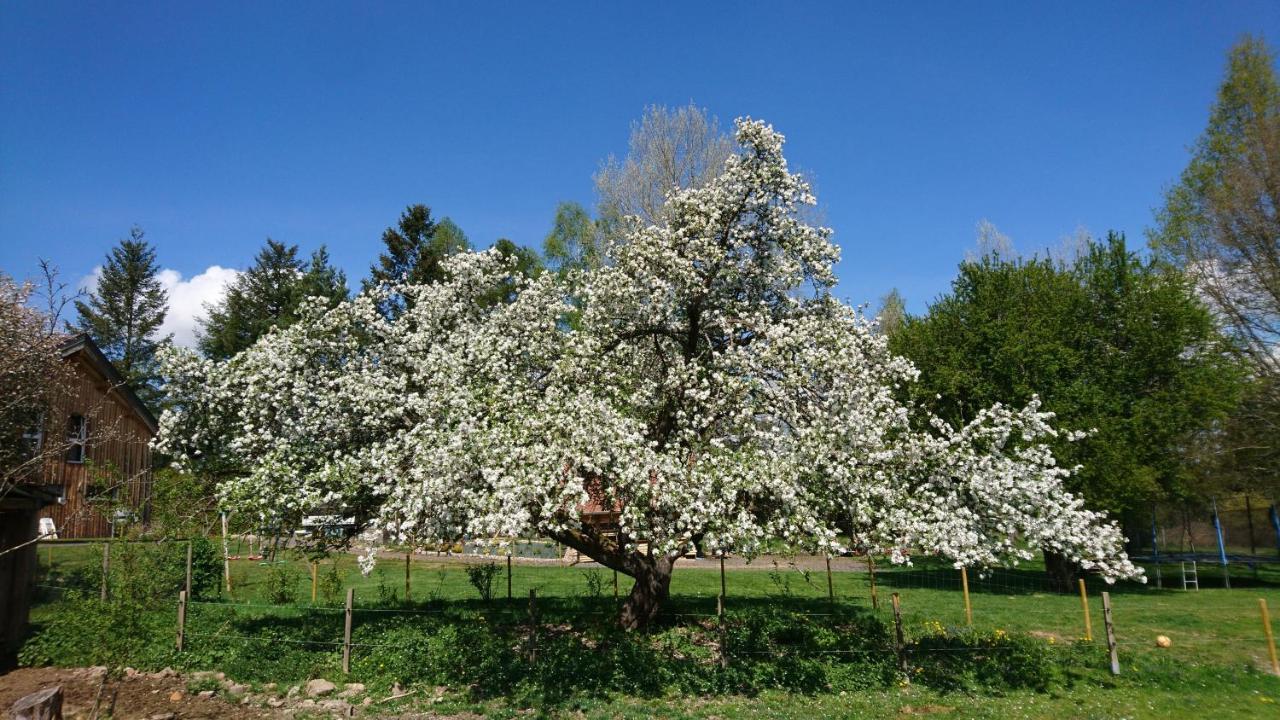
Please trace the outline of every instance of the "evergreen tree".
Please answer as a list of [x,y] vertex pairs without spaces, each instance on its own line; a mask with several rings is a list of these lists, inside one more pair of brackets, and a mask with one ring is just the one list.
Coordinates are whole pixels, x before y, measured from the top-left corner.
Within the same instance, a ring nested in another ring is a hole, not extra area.
[[310,297],[325,297],[330,308],[350,297],[345,272],[333,266],[326,247],[322,246],[312,254],[305,272],[300,276],[295,289],[298,303]]
[[[469,249],[469,244],[465,235],[457,225],[447,218],[437,223],[426,205],[418,204],[407,207],[401,215],[396,228],[388,227],[383,233],[382,240],[386,248],[371,268],[369,279],[364,282],[365,289],[390,286],[403,282],[414,284],[427,284],[443,279],[444,273],[441,263],[447,256]],[[404,310],[407,300],[402,296],[394,295],[381,303],[380,308],[386,317],[396,317]]]
[[514,283],[515,276],[530,278],[535,277],[541,273],[543,269],[542,261],[538,254],[530,249],[519,246],[505,238],[501,238],[495,243],[494,248],[505,257],[514,258],[515,266],[515,272],[510,281],[504,283],[499,287],[488,293],[481,299],[481,303],[486,306],[491,306],[514,301],[516,294],[516,289]]
[[161,344],[169,340],[157,334],[166,316],[168,297],[158,278],[159,269],[154,248],[144,239],[144,233],[138,226],[130,229],[130,237],[122,241],[108,253],[96,285],[85,300],[75,302],[78,318],[74,328],[89,335],[144,401],[153,402],[159,398],[155,352]]
[[289,325],[296,317],[296,310],[301,298],[299,288],[304,272],[304,265],[297,257],[299,248],[268,239],[266,245],[256,256],[254,265],[235,279],[220,302],[208,308],[207,317],[203,319],[197,345],[206,356],[225,360],[251,345],[272,327]]

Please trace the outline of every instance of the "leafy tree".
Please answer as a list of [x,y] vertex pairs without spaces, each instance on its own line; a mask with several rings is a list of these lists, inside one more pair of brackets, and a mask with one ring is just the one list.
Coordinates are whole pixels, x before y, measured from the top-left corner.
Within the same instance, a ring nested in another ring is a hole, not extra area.
[[208,308],[207,317],[202,319],[198,347],[209,358],[226,359],[247,348],[274,327],[287,327],[297,319],[300,304],[309,296],[316,295],[327,298],[330,305],[346,299],[348,294],[344,273],[331,266],[327,252],[323,247],[313,254],[309,263],[305,264],[298,257],[298,247],[268,239],[266,244],[256,257],[254,265],[235,279],[220,302]]
[[880,308],[876,315],[880,332],[887,336],[891,336],[899,330],[905,322],[907,316],[905,302],[898,288],[894,288],[882,298]]
[[1253,380],[1237,413],[1226,425],[1224,436],[1213,438],[1206,458],[1220,461],[1206,464],[1206,474],[1225,489],[1244,489],[1274,483],[1280,469],[1280,373],[1280,86],[1275,67],[1275,56],[1262,39],[1245,36],[1230,51],[1225,75],[1205,130],[1193,148],[1191,160],[1177,183],[1170,188],[1148,239],[1159,258],[1191,276],[1220,323],[1237,340],[1236,346],[1249,363]]
[[667,196],[679,190],[701,187],[722,172],[725,162],[733,153],[733,140],[721,130],[717,118],[692,103],[674,110],[664,106],[649,106],[641,119],[632,125],[628,153],[621,161],[610,155],[595,176],[600,230],[615,242],[624,239],[629,231],[625,226],[624,217],[635,216],[642,225],[660,225],[666,223]]
[[1091,243],[1079,261],[1070,266],[1044,259],[1010,259],[992,256],[962,263],[950,292],[933,303],[924,317],[911,317],[890,339],[891,347],[914,362],[922,374],[912,396],[951,424],[966,424],[992,403],[1022,404],[1037,395],[1065,428],[1093,433],[1081,442],[1054,442],[1055,455],[1065,464],[1083,466],[1067,484],[1094,508],[1138,520],[1151,501],[1184,495],[1193,477],[1182,451],[1196,435],[1207,431],[1230,410],[1239,392],[1240,374],[1202,301],[1182,274],[1166,273],[1127,250],[1123,236],[1111,234],[1104,243]]
[[597,267],[603,262],[604,254],[603,241],[596,223],[585,208],[574,202],[561,202],[557,208],[552,229],[545,238],[543,244],[543,254],[549,267],[558,272],[574,269],[584,270]]
[[159,272],[155,250],[145,239],[141,228],[135,227],[130,230],[130,237],[121,241],[107,255],[96,285],[86,298],[75,302],[78,318],[74,329],[88,334],[143,400],[152,402],[158,399],[156,351],[168,338],[158,337],[158,331],[166,316],[168,297],[157,276]]
[[[740,151],[710,183],[671,195],[664,225],[635,229],[610,263],[581,274],[582,313],[578,324],[562,322],[571,308],[564,279],[555,272],[520,280],[513,258],[496,252],[460,253],[445,261],[446,281],[402,288],[415,301],[392,323],[365,294],[326,312],[311,308],[297,325],[263,339],[231,363],[209,363],[177,350],[164,356],[176,392],[187,399],[163,415],[160,443],[185,468],[234,463],[242,470],[220,487],[221,498],[248,514],[293,519],[320,503],[340,505],[386,543],[548,535],[636,581],[619,615],[624,627],[651,623],[668,595],[674,566],[693,545],[753,555],[772,542],[823,554],[870,548],[904,562],[909,552],[939,553],[962,566],[986,566],[1031,555],[1028,547],[1053,549],[1111,578],[1140,574],[1122,553],[1120,531],[1062,489],[1069,475],[1043,443],[1054,431],[1039,406],[989,408],[964,426],[911,425],[912,410],[894,395],[914,374],[858,312],[831,296],[837,251],[827,229],[805,223],[799,210],[814,201],[807,183],[786,169],[781,136],[761,121],[739,122]],[[479,298],[514,280],[519,291],[511,302],[487,306]],[[377,554],[366,547],[361,563],[368,569]]]
[[[406,207],[395,228],[388,227],[383,233],[382,240],[386,248],[371,269],[369,278],[365,282],[365,289],[380,287],[389,288],[402,284],[425,284],[444,279],[443,261],[449,256],[469,249],[468,239],[458,226],[446,218],[438,223],[432,218],[430,209],[426,205],[418,204]],[[394,293],[380,303],[380,308],[386,317],[393,318],[403,312],[410,300],[402,295]]]

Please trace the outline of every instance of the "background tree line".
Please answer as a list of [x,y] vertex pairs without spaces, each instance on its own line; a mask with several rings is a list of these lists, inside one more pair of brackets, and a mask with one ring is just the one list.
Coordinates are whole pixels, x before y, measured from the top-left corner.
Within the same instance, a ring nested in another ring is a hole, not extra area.
[[[1280,348],[1280,92],[1273,54],[1261,40],[1245,37],[1229,52],[1226,75],[1186,170],[1170,188],[1148,236],[1150,252],[1134,251],[1119,232],[1100,240],[1079,236],[1062,251],[1022,257],[989,223],[980,228],[979,252],[961,263],[951,289],[913,317],[896,289],[883,300],[878,320],[893,349],[915,362],[923,374],[916,400],[952,424],[965,422],[976,409],[997,402],[1021,404],[1037,393],[1065,428],[1092,431],[1090,439],[1058,448],[1062,461],[1085,466],[1073,482],[1091,507],[1124,517],[1136,537],[1151,503],[1231,491],[1274,492],[1280,470]],[[528,277],[546,271],[564,273],[609,262],[607,247],[623,238],[627,223],[663,224],[663,198],[671,189],[702,185],[733,151],[731,141],[708,112],[692,105],[675,109],[652,107],[632,126],[628,153],[621,159],[608,157],[595,176],[596,208],[568,202],[557,207],[541,253],[500,238],[494,245]],[[94,288],[77,303],[73,329],[88,332],[149,403],[163,404],[163,389],[155,375],[155,352],[170,339],[159,335],[167,307],[154,248],[137,227],[108,254]],[[269,331],[296,321],[302,301],[314,296],[333,306],[352,292],[323,246],[304,257],[297,246],[270,240],[201,321],[198,349],[213,360],[231,357]],[[424,204],[413,204],[386,230],[362,289],[392,288],[401,279],[423,284],[444,278],[446,257],[473,248],[462,229]],[[411,300],[390,292],[379,308],[393,320]],[[512,287],[483,302],[510,301]]]

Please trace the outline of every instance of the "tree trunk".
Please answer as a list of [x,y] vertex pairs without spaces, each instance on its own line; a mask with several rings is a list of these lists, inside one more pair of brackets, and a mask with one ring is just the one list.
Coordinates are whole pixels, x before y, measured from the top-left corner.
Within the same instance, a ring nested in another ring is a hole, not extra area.
[[663,557],[644,562],[641,570],[633,575],[635,583],[621,610],[620,622],[623,627],[630,630],[642,629],[655,619],[661,607],[668,598],[674,560]]
[[1074,592],[1076,584],[1076,580],[1080,573],[1079,565],[1069,560],[1065,555],[1045,550],[1044,555],[1046,573],[1049,586],[1056,592]]

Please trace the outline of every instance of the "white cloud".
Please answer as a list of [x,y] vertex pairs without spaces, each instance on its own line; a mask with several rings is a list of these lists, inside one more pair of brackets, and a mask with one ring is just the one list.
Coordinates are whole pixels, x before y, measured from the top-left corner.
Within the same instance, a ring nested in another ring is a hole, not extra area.
[[216,303],[222,299],[227,287],[240,273],[236,270],[215,265],[185,281],[179,271],[164,268],[157,276],[168,295],[169,307],[165,320],[160,329],[161,336],[172,333],[174,344],[189,347],[195,346],[197,320],[205,315],[205,306]]
[[[158,334],[163,337],[172,333],[174,344],[193,348],[196,341],[197,320],[205,315],[205,306],[220,301],[229,285],[240,273],[236,270],[215,265],[209,267],[203,272],[185,280],[180,272],[172,269],[163,269],[156,275],[168,295],[168,311]],[[88,275],[81,279],[77,286],[82,291],[91,292],[96,288],[103,269],[99,265]]]

